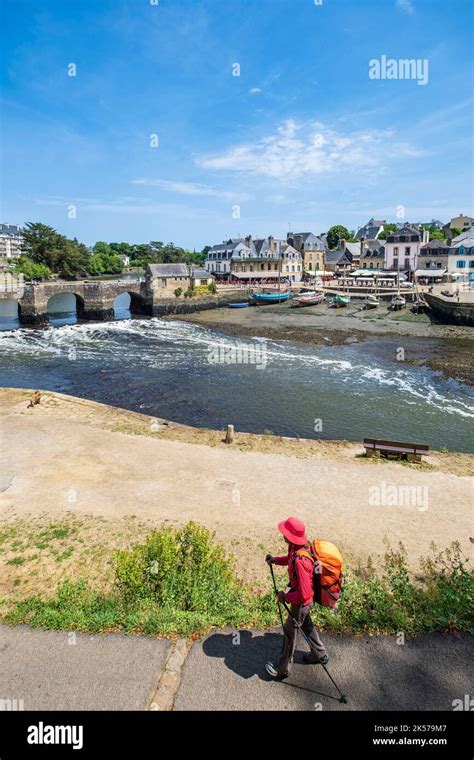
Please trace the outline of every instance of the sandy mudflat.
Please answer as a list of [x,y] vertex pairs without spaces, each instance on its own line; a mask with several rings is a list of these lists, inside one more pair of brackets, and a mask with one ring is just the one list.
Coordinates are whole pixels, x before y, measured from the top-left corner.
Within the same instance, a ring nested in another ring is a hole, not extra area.
[[[388,462],[374,462],[356,456],[364,451],[359,445],[345,442],[303,441],[241,433],[233,446],[225,446],[220,432],[195,429],[88,401],[45,392],[39,407],[26,409],[31,392],[7,389],[0,391],[1,431],[0,510],[3,527],[19,519],[53,521],[68,517],[94,519],[110,525],[124,525],[132,516],[146,526],[179,525],[193,519],[215,530],[219,539],[240,558],[243,575],[260,575],[264,551],[280,548],[275,524],[290,513],[306,521],[310,534],[336,541],[350,561],[365,560],[368,554],[380,557],[384,550],[383,540],[386,535],[395,546],[401,540],[408,550],[411,564],[416,567],[420,556],[428,554],[432,540],[441,548],[458,539],[466,556],[470,550],[469,536],[473,534],[473,457],[466,454],[433,453],[427,465],[419,466]],[[420,487],[420,498],[414,505],[370,505],[372,486],[379,486],[382,492],[391,486]]]

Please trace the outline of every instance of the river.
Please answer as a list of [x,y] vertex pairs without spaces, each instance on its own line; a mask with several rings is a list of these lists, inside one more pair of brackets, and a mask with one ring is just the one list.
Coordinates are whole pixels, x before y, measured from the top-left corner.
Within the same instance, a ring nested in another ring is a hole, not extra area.
[[319,346],[253,338],[231,337],[219,331],[188,322],[157,319],[130,319],[126,301],[118,304],[115,322],[75,324],[75,314],[56,312],[49,327],[38,329],[4,329],[0,334],[0,386],[50,389],[193,425],[220,429],[233,422],[237,430],[313,438],[361,440],[365,436],[424,442],[437,449],[473,451],[474,390],[452,379],[443,379],[424,366],[411,366],[395,360],[399,338],[376,339],[348,345]]

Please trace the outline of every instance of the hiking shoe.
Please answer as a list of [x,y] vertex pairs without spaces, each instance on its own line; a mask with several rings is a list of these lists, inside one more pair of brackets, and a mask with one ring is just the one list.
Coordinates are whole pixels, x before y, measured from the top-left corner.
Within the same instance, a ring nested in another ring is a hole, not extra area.
[[328,655],[324,655],[322,658],[318,658],[315,654],[303,654],[303,661],[307,664],[316,664],[327,665],[329,659]]
[[271,662],[267,662],[265,665],[265,669],[268,674],[272,677],[278,680],[282,680],[288,677],[288,673],[286,674],[281,674],[278,670],[276,666]]

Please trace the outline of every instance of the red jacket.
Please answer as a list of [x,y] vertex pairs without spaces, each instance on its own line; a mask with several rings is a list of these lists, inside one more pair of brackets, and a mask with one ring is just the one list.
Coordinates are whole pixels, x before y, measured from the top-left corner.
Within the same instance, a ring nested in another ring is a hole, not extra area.
[[313,602],[314,591],[313,580],[314,562],[307,557],[298,555],[294,557],[297,550],[304,547],[297,547],[290,545],[288,555],[276,557],[274,559],[276,565],[284,565],[288,566],[288,572],[291,590],[286,593],[286,601],[290,604],[305,606]]

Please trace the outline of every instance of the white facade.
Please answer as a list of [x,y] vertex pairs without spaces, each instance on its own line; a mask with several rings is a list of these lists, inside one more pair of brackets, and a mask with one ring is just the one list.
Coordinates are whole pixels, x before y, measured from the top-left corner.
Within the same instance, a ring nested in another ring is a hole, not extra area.
[[424,230],[422,239],[419,231],[408,226],[405,226],[401,229],[389,234],[385,243],[385,252],[384,267],[388,270],[396,270],[414,272],[418,267],[418,263],[421,246],[427,242],[428,232]]
[[0,258],[7,259],[14,259],[19,257],[21,253],[22,239],[20,232],[20,228],[16,225],[0,224]]
[[300,282],[303,274],[303,262],[301,253],[294,247],[283,242],[282,241],[279,247],[281,259],[281,276],[287,278],[292,282]]

